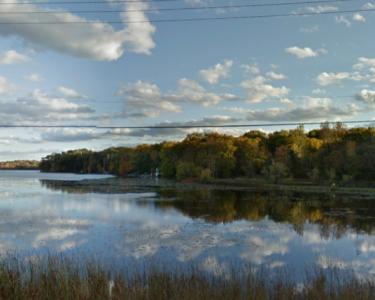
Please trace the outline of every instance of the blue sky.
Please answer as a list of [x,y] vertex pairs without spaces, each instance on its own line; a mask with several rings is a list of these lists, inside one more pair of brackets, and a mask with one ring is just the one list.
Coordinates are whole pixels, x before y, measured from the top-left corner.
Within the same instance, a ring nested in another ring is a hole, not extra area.
[[[302,4],[274,7],[180,11],[161,11],[145,12],[146,9],[240,5],[249,3],[242,0],[181,0],[170,2],[139,2],[65,5],[47,4],[3,4],[10,2],[4,0],[0,7],[0,72],[0,116],[2,124],[29,125],[110,125],[117,126],[174,124],[216,125],[221,124],[356,120],[373,118],[375,99],[375,44],[373,43],[375,11],[343,14],[339,10],[375,9],[375,2],[353,1]],[[84,147],[95,149],[121,145],[133,145],[183,137],[190,130],[103,130],[81,129],[0,129],[0,160],[39,158],[51,152]],[[324,12],[338,12],[321,16],[169,23],[151,22],[157,19],[220,17],[289,13]],[[53,24],[43,25],[9,24],[26,22],[68,22],[79,20],[80,24]],[[128,12],[87,14],[75,12],[80,10],[99,10],[134,11]],[[48,14],[14,14],[18,11],[48,11]],[[242,134],[242,129],[221,130],[233,134]],[[99,21],[94,24],[84,22],[92,20]],[[110,25],[109,20],[120,22]]]

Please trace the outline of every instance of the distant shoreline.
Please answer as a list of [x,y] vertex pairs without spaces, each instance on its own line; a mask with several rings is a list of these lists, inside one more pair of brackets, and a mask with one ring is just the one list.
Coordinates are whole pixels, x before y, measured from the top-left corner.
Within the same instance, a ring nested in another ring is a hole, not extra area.
[[296,180],[292,180],[287,183],[278,183],[276,184],[267,182],[266,180],[253,180],[246,178],[231,178],[227,179],[215,179],[205,182],[207,183],[197,182],[203,184],[208,184],[222,187],[223,188],[238,188],[243,189],[275,191],[288,192],[295,192],[317,194],[325,194],[348,195],[354,196],[375,197],[375,187],[369,186],[335,186],[333,187],[328,185],[318,184],[308,183],[310,184],[303,184]]
[[0,162],[0,170],[40,170],[39,166],[40,162],[35,160],[16,160],[12,161],[6,161]]
[[[278,183],[271,183],[271,181],[266,178],[240,178],[211,179],[204,181],[197,179],[189,179],[180,181],[172,180],[178,184],[183,184],[200,185],[216,187],[223,189],[255,190],[262,191],[299,192],[297,193],[344,195],[367,197],[375,198],[375,187],[365,182],[358,182],[357,185],[355,183],[350,186],[330,185],[327,183],[315,183],[306,180],[290,179],[285,179]],[[52,173],[47,171],[43,171],[38,168],[0,168],[0,171],[40,171],[43,173]],[[114,179],[131,179],[154,178],[150,175],[131,175],[123,177],[111,174]],[[95,173],[73,173],[78,175],[93,174]],[[52,172],[63,174],[72,172]],[[95,184],[98,184],[97,179]],[[96,173],[101,175],[103,173]]]
[[40,171],[40,169],[38,168],[1,168],[0,166],[0,170],[2,171],[11,170],[18,170],[22,171],[20,170],[25,171],[29,170],[33,171],[31,170],[36,171]]
[[[202,181],[195,179],[179,181],[174,179],[160,178],[161,182],[169,182],[169,184],[178,185],[182,187],[180,188],[191,186],[199,186],[223,190],[263,191],[266,192],[289,192],[307,194],[338,195],[357,196],[363,198],[375,198],[375,187],[369,185],[360,181],[357,186],[339,186],[320,183],[320,184],[307,181],[293,179],[287,180],[277,183],[273,183],[263,178],[237,178],[215,179],[204,181]],[[95,184],[99,190],[104,186],[116,186],[117,188],[122,185],[117,182],[123,180],[151,179],[154,177],[148,176],[139,176],[119,177],[114,176],[113,178],[105,179],[96,179]],[[74,185],[86,186],[92,184],[91,179],[86,179],[79,182],[74,182]],[[117,191],[121,193],[121,188]]]

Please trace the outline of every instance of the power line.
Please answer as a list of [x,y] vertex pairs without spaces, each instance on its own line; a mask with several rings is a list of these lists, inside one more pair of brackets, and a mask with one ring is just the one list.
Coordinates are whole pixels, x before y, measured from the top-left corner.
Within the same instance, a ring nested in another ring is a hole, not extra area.
[[[126,10],[73,10],[68,12],[71,13],[91,14],[95,13],[118,13],[141,12],[178,11],[202,10],[221,9],[234,9],[243,8],[266,7],[275,7],[296,5],[317,4],[339,3],[352,2],[356,0],[319,0],[317,1],[309,1],[289,2],[267,3],[246,4],[230,5],[207,6],[201,7],[185,7],[163,8],[134,9]],[[0,11],[0,14],[59,14],[64,14],[68,11],[49,11]]]
[[75,129],[94,129],[103,130],[126,129],[147,129],[151,130],[156,129],[188,129],[211,128],[240,128],[263,127],[272,127],[308,125],[321,125],[322,123],[329,124],[335,124],[339,123],[344,124],[351,124],[374,123],[375,120],[353,120],[351,121],[332,121],[310,122],[291,122],[269,123],[243,124],[210,125],[167,125],[145,126],[109,126],[87,125],[12,125],[0,124],[0,128],[24,128],[45,129],[43,128],[52,129]]
[[[296,99],[305,99],[309,98],[318,99],[324,99],[328,98],[333,99],[351,99],[355,98],[356,95],[339,95],[335,96],[331,95],[327,95],[323,94],[324,95],[319,95],[307,96],[309,95],[303,96],[299,95],[290,97],[291,100]],[[124,99],[114,100],[92,99],[91,99],[85,99],[80,102],[82,105],[89,104],[124,104]],[[7,99],[7,100],[2,102],[11,102],[13,103],[19,101],[16,99],[17,100],[11,99]],[[238,98],[239,101],[245,99]]]
[[375,8],[371,9],[355,9],[351,10],[329,11],[322,12],[316,13],[312,12],[298,13],[272,14],[262,15],[229,16],[219,17],[221,16],[213,17],[204,17],[184,18],[162,19],[149,20],[129,21],[114,21],[110,20],[94,21],[86,20],[88,21],[81,21],[59,22],[54,21],[48,22],[0,22],[0,25],[63,25],[96,24],[100,24],[104,23],[111,24],[126,24],[149,23],[170,23],[191,22],[210,21],[233,20],[237,20],[266,19],[275,18],[290,17],[309,16],[313,16],[330,15],[355,13],[374,12]]
[[[58,5],[67,4],[71,5],[82,4],[107,4],[107,5],[111,3],[146,3],[150,1],[148,0],[111,0],[110,2],[106,1],[92,0],[88,0],[90,1],[56,1],[52,2],[48,1],[35,1],[13,2],[1,2],[0,5],[33,5],[37,4],[40,5],[44,4],[49,5]],[[153,0],[153,2],[177,2],[182,1],[184,0]]]
[[[290,98],[291,100],[296,99],[304,99],[308,98],[319,99],[331,98],[338,99],[351,99],[355,98],[356,95],[340,95],[336,96],[328,95],[318,95],[314,96],[291,96]],[[89,99],[85,102],[100,104],[107,104],[105,103],[111,104],[116,103],[121,104],[125,103],[123,99],[115,100],[108,100],[104,101],[95,99]],[[237,99],[240,100],[241,100],[241,98]]]

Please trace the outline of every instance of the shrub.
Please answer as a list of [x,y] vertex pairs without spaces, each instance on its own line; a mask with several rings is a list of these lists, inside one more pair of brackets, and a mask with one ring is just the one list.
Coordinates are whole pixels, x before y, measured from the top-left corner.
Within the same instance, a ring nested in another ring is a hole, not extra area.
[[212,180],[213,176],[212,177],[212,173],[210,169],[202,169],[199,176],[200,181],[206,182]]
[[263,169],[263,174],[267,176],[273,183],[278,183],[281,178],[284,178],[288,176],[288,169],[286,165],[284,163],[278,162],[273,161],[271,165],[269,165],[264,171]]
[[200,173],[200,168],[196,166],[192,163],[186,162],[179,162],[176,169],[176,176],[177,180],[181,180],[193,178],[198,178],[198,177]]

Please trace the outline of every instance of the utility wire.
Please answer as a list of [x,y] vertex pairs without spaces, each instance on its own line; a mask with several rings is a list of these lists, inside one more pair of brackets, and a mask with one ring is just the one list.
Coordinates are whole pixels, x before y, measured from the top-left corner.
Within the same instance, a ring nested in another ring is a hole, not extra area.
[[[261,3],[230,5],[207,6],[201,7],[185,7],[163,8],[134,9],[126,10],[76,10],[68,11],[70,13],[90,14],[93,13],[118,13],[141,12],[149,12],[172,11],[209,10],[216,9],[234,9],[243,8],[266,7],[278,7],[296,5],[317,4],[340,3],[357,1],[355,0],[320,0],[316,1],[307,1],[289,2],[267,3]],[[10,15],[19,14],[64,14],[68,12],[66,11],[53,11],[47,10],[45,11],[0,11],[0,15],[3,14],[12,14]]]
[[167,125],[145,126],[108,126],[86,125],[14,125],[0,124],[0,128],[32,128],[36,129],[41,128],[55,129],[57,128],[61,129],[66,128],[91,129],[113,130],[114,129],[150,129],[148,130],[157,129],[183,129],[206,128],[239,128],[262,127],[292,126],[307,125],[333,124],[341,123],[342,124],[353,124],[370,123],[374,123],[375,120],[354,120],[350,121],[338,121],[304,122],[291,122],[269,123],[243,124],[212,125]]
[[372,12],[374,12],[375,8],[371,9],[356,9],[350,10],[328,11],[316,13],[313,12],[297,13],[273,14],[259,15],[229,16],[204,17],[184,18],[162,19],[149,20],[129,21],[118,21],[108,20],[94,21],[96,20],[61,22],[52,21],[40,22],[0,22],[0,25],[56,25],[95,24],[100,24],[104,23],[111,24],[127,24],[150,23],[172,23],[191,22],[210,21],[233,20],[240,20],[263,19],[289,17],[312,16],[330,15]]
[[[337,99],[351,99],[355,98],[356,95],[341,95],[337,96],[327,95],[317,95],[315,96],[291,96],[290,98],[291,100],[296,99],[305,99],[309,98],[318,99],[324,99],[328,98]],[[86,101],[84,100],[80,103],[85,104],[85,102],[91,103],[102,104],[107,104],[105,103],[111,104],[116,103],[120,104],[124,103],[124,100],[121,99],[117,100],[111,100],[103,101],[96,99],[87,99]],[[242,99],[237,99],[240,100]]]
[[[291,96],[290,98],[291,100],[296,99],[305,99],[309,98],[318,99],[324,99],[328,98],[333,99],[351,99],[355,98],[356,95],[340,95],[336,96],[330,95],[326,95],[322,94],[324,95],[306,96]],[[84,105],[87,104],[123,104],[124,100],[123,99],[115,100],[110,100],[90,99],[83,99],[85,100],[80,100],[80,104]],[[11,102],[13,103],[19,101],[17,100],[12,100],[8,99],[5,101],[1,101],[4,102]],[[242,99],[237,99],[240,100]]]
[[[72,5],[79,4],[108,4],[106,5],[113,3],[146,3],[150,1],[148,0],[120,0],[102,1],[90,0],[88,1],[39,1],[35,1],[13,2],[1,2],[0,5],[33,5],[37,4],[39,5],[43,4],[50,5],[55,5],[70,4],[68,5],[74,4]],[[153,0],[153,2],[178,2],[183,1],[185,0]]]

